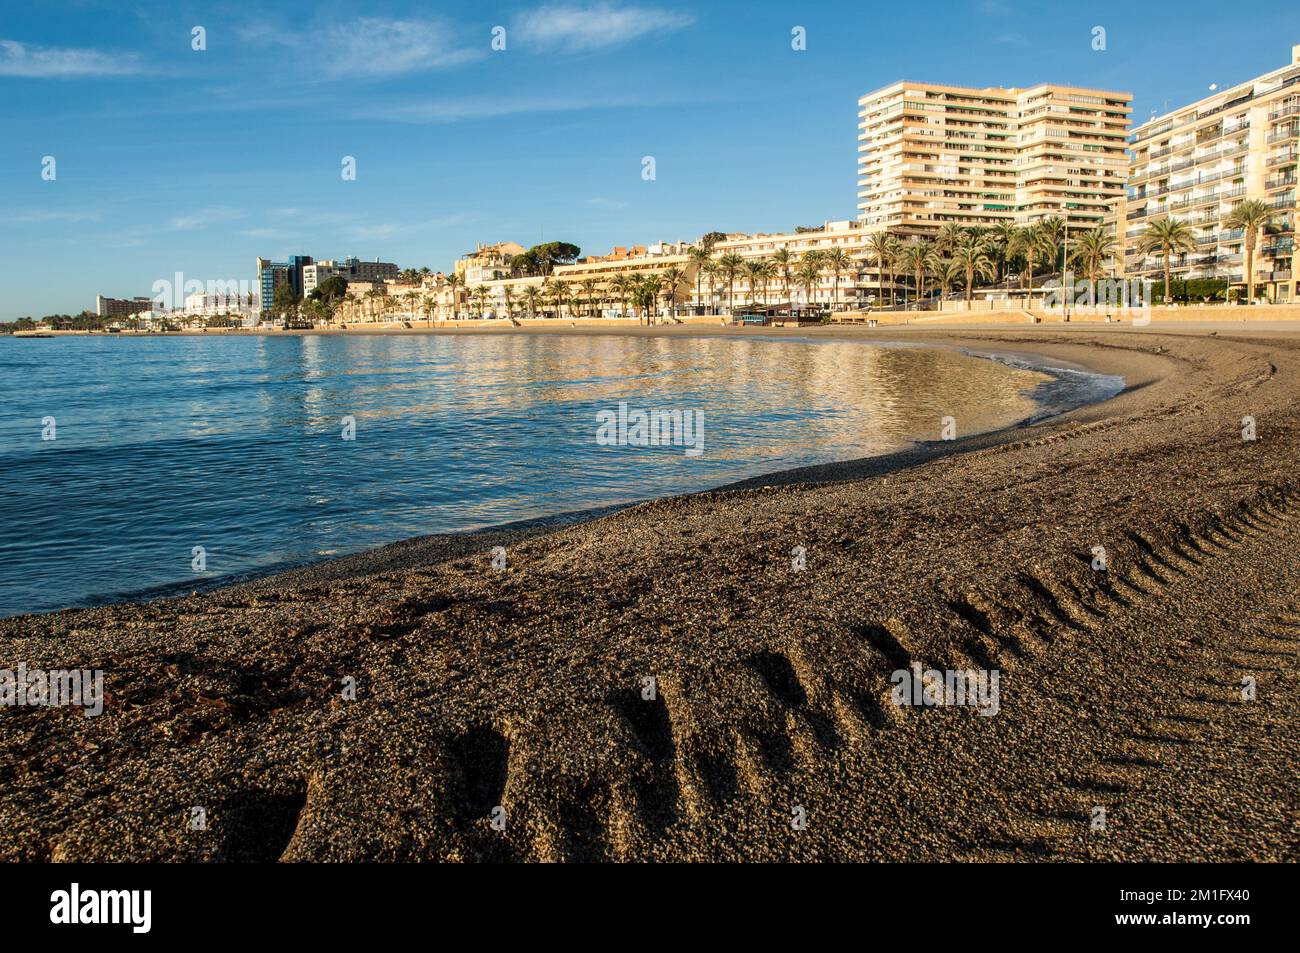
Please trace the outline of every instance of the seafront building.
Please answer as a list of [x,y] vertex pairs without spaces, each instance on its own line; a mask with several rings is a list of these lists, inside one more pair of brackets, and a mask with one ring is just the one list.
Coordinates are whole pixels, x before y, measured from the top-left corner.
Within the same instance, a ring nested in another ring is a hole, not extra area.
[[149,297],[138,296],[131,299],[120,299],[96,295],[96,314],[100,317],[114,317],[146,314],[152,311],[154,306],[154,300]]
[[1139,241],[1153,222],[1173,216],[1191,226],[1196,236],[1196,250],[1173,256],[1170,269],[1176,278],[1223,278],[1231,285],[1245,285],[1244,234],[1223,224],[1235,206],[1248,199],[1262,200],[1277,212],[1269,228],[1258,237],[1255,259],[1256,296],[1274,301],[1293,301],[1297,298],[1295,232],[1297,205],[1297,153],[1300,148],[1300,47],[1293,47],[1290,64],[1143,123],[1132,132],[1128,194],[1114,214],[1128,274],[1162,278],[1164,264],[1158,252],[1142,254]]
[[353,256],[342,260],[327,259],[316,262],[309,261],[302,267],[301,292],[303,296],[309,295],[320,283],[331,277],[342,277],[346,282],[374,283],[396,278],[399,274],[398,266],[394,263],[375,261],[361,261]]
[[1125,92],[1043,84],[1023,89],[957,87],[901,80],[859,99],[858,218],[869,231],[886,229],[904,235],[934,236],[943,225],[994,227],[1007,221],[1022,226],[1052,216],[1066,217],[1072,230],[1101,226],[1110,208],[1122,198],[1127,167],[1125,139],[1130,121],[1132,94]]

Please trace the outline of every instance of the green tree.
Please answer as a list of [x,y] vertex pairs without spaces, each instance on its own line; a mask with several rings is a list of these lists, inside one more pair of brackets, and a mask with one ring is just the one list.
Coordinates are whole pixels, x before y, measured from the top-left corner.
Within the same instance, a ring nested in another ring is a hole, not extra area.
[[1176,254],[1189,252],[1195,249],[1196,243],[1191,227],[1181,220],[1169,216],[1150,223],[1138,241],[1138,248],[1144,255],[1159,250],[1163,258],[1164,276],[1164,300],[1167,305],[1169,301],[1171,274],[1171,259]]
[[1248,199],[1235,206],[1224,221],[1224,226],[1229,229],[1243,231],[1245,255],[1245,277],[1248,303],[1253,303],[1255,299],[1255,287],[1254,256],[1259,232],[1268,226],[1276,212],[1266,202],[1256,199]]

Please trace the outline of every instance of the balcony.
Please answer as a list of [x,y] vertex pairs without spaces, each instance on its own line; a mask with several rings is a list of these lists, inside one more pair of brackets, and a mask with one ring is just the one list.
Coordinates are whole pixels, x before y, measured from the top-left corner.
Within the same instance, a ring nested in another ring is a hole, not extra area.
[[1272,191],[1278,189],[1282,189],[1294,186],[1298,181],[1297,176],[1293,175],[1278,177],[1266,180],[1265,185],[1266,191]]
[[1269,156],[1266,160],[1266,167],[1271,168],[1285,165],[1296,162],[1299,153],[1295,150],[1291,150],[1285,153]]
[[1270,121],[1285,117],[1286,116],[1300,114],[1300,99],[1296,99],[1287,101],[1279,108],[1270,112],[1268,117]]
[[1270,145],[1296,138],[1300,133],[1300,127],[1291,126],[1281,129],[1269,134],[1266,138],[1266,144]]

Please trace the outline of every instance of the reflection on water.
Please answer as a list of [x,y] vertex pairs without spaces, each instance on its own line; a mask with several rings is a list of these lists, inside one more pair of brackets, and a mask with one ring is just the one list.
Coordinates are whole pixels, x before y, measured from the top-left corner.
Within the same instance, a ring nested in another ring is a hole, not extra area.
[[[0,512],[0,614],[100,601],[113,595],[353,551],[412,535],[460,530],[700,489],[782,468],[880,453],[938,435],[940,417],[954,415],[961,434],[998,427],[1040,412],[1044,388],[1062,383],[1041,373],[935,349],[870,346],[857,342],[521,335],[423,335],[0,340],[0,459],[7,479]],[[672,447],[604,447],[596,444],[597,413],[622,401],[634,409],[699,410],[705,417],[705,453],[693,458]],[[42,442],[40,420],[47,415],[57,419],[57,440]],[[207,550],[207,572],[190,573],[191,549]],[[341,417],[356,418],[356,441],[341,440]]]

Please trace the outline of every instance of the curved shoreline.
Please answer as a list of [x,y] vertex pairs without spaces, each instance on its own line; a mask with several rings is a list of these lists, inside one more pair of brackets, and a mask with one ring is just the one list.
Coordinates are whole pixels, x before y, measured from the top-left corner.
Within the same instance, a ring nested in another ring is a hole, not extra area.
[[[1122,393],[1030,426],[916,448],[895,459],[830,464],[634,506],[597,519],[532,534],[417,539],[197,597],[0,621],[6,653],[35,667],[103,667],[110,694],[100,719],[46,708],[5,710],[0,751],[24,772],[0,797],[0,857],[35,859],[770,859],[1277,860],[1295,856],[1297,725],[1300,505],[1294,463],[1300,443],[1300,350],[1296,335],[1240,331],[1211,340],[1197,333],[1002,328],[995,332],[916,331],[907,337],[1038,349],[1100,370],[1126,368]],[[911,667],[1000,671],[1001,707],[993,718],[967,708],[912,709],[891,703],[891,672]],[[209,831],[194,836],[180,821],[188,804],[211,805]],[[811,823],[792,835],[791,806],[804,806]],[[1239,704],[1243,674],[1257,681],[1257,699]],[[1104,837],[1090,827],[1098,805],[1112,818]],[[495,804],[511,819],[503,832],[487,822]],[[1258,421],[1259,440],[1241,440],[1244,416]],[[505,546],[507,566],[494,571],[487,550]],[[356,678],[356,701],[340,698],[341,679]],[[806,568],[793,569],[793,548],[804,547]],[[1108,571],[1089,565],[1103,545]]]
[[[787,474],[829,466],[847,466],[904,454],[929,442],[914,436],[907,446],[884,453],[802,465],[745,476],[727,477],[713,485],[662,493],[634,500],[548,513],[479,526],[472,529],[402,536],[343,553],[288,560],[210,578],[181,578],[133,589],[119,589],[86,594],[69,604],[39,610],[0,614],[0,618],[12,618],[138,602],[152,602],[219,590],[262,580],[342,558],[362,557],[392,545],[411,542],[427,537],[508,535],[519,538],[593,519],[661,498],[689,496],[756,482],[788,482]],[[866,329],[830,328],[816,334],[805,333],[816,329],[749,329],[745,330],[744,339],[784,344],[805,344],[851,341],[878,348],[917,348],[942,350],[969,359],[991,361],[1015,369],[1034,371],[1058,379],[1059,365],[1069,365],[1066,369],[1102,376],[1083,365],[1027,350],[1014,351],[981,349],[980,353],[956,344],[869,338],[863,333]],[[1063,407],[1034,399],[1036,410],[1027,416],[979,432],[973,436],[1014,432],[1088,404],[1110,399],[1100,397]],[[641,329],[643,337],[674,336],[736,341],[737,334],[718,334],[709,329],[687,327]],[[568,328],[544,329],[560,336],[585,336]],[[620,329],[599,329],[601,334],[620,333]]]

